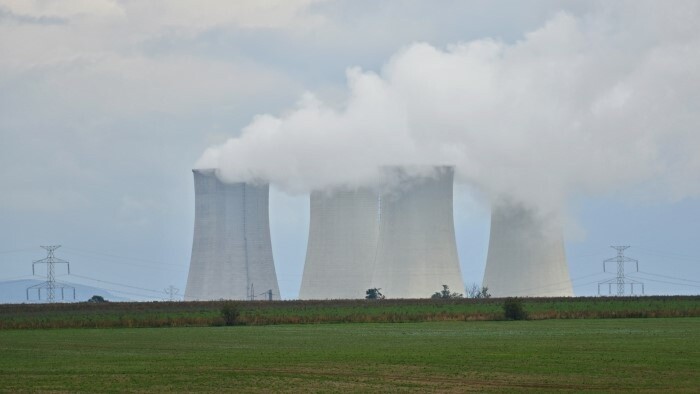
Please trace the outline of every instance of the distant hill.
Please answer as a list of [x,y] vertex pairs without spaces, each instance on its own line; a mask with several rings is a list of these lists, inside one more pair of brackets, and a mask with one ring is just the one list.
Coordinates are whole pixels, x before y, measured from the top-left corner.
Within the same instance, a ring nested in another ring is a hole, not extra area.
[[[37,290],[31,290],[29,296],[29,300],[27,300],[26,288],[45,282],[41,280],[28,279],[26,280],[19,280],[0,282],[0,303],[41,303],[46,302],[46,290],[42,289],[41,293],[42,299],[38,301]],[[73,300],[73,292],[69,289],[65,289],[64,294],[64,300],[61,301],[61,296],[60,289],[56,289],[55,302],[74,302],[86,301],[94,295],[102,296],[106,301],[131,301],[127,298],[116,296],[105,290],[94,287],[66,282],[62,282],[75,288],[75,300]]]

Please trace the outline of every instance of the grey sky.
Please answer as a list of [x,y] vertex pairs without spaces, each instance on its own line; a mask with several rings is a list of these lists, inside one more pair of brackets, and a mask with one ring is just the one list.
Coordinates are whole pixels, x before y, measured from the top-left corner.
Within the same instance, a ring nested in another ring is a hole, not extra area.
[[[552,170],[557,179],[573,179],[564,189],[570,269],[577,295],[594,294],[604,258],[614,256],[610,244],[629,244],[643,271],[663,276],[647,276],[647,292],[697,294],[700,290],[700,202],[698,117],[700,113],[699,33],[695,22],[700,15],[697,1],[658,2],[502,1],[276,1],[262,3],[257,1],[62,1],[0,0],[0,281],[31,274],[31,260],[43,258],[41,244],[63,244],[57,255],[71,261],[73,272],[91,278],[153,290],[149,292],[115,286],[110,287],[162,299],[156,292],[172,284],[184,291],[191,245],[193,214],[192,167],[206,149],[237,137],[260,113],[285,118],[307,91],[332,108],[341,108],[348,98],[347,68],[354,67],[389,78],[383,70],[396,56],[419,41],[447,54],[450,45],[489,39],[511,49],[531,39],[529,35],[565,14],[586,37],[564,60],[586,57],[601,71],[575,91],[603,89],[609,79],[609,106],[625,98],[625,90],[614,86],[632,86],[643,99],[628,110],[616,112],[604,123],[587,123],[610,144],[581,145],[606,148],[605,152],[570,151],[567,137],[532,151],[534,156],[559,158]],[[488,240],[489,216],[482,180],[503,180],[492,188],[504,188],[510,178],[484,170],[463,177],[455,193],[455,221],[464,282],[481,282]],[[308,229],[308,199],[301,193],[290,195],[275,188],[271,197],[271,225],[276,264],[283,298],[296,298],[301,277]],[[502,133],[485,152],[500,152],[516,139]],[[550,55],[549,44],[541,56],[528,52],[533,63]],[[561,167],[567,156],[575,159],[579,166]],[[626,161],[610,161],[617,149]],[[583,100],[580,109],[590,109],[590,101]],[[488,126],[490,118],[480,118],[480,125]],[[571,97],[561,100],[575,109]],[[92,286],[99,283],[69,278]],[[524,128],[519,137],[532,135]]]

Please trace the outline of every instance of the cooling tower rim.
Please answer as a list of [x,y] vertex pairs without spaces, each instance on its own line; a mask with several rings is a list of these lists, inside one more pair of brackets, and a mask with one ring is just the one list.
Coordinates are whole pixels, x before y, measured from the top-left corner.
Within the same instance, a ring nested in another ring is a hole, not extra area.
[[457,166],[454,164],[388,164],[379,166],[380,171],[381,170],[427,170],[429,169],[434,170],[438,169],[443,170],[454,170]]
[[216,168],[195,168],[191,170],[193,173],[197,173],[205,175],[209,175],[216,174],[217,170]]
[[269,187],[270,182],[259,180],[237,181],[228,181],[222,178],[220,169],[216,168],[196,168],[191,170],[193,174],[205,176],[210,177],[214,176],[221,183],[227,185],[243,185],[247,187]]

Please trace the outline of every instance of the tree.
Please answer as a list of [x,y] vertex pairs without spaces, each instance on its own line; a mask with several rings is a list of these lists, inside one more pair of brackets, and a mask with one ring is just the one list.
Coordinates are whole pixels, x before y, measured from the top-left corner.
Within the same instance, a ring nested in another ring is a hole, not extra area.
[[100,303],[109,302],[103,298],[105,297],[103,297],[98,295],[94,295],[86,302],[95,303]]
[[379,291],[382,289],[378,288],[371,288],[366,291],[366,299],[375,300],[379,299],[383,299],[386,297]]
[[230,326],[236,325],[238,323],[238,319],[240,315],[240,312],[236,304],[231,302],[226,302],[221,309],[221,315],[224,321],[225,325]]
[[442,287],[443,287],[442,291],[436,292],[431,296],[431,298],[436,299],[446,299],[463,298],[463,294],[454,292],[450,292],[450,290],[448,286],[443,284]]
[[507,320],[527,320],[527,314],[524,308],[523,304],[522,299],[518,298],[510,297],[505,300],[503,307],[504,311],[504,315]]
[[468,298],[478,298],[476,299],[485,298],[490,298],[491,296],[488,292],[488,287],[485,286],[481,287],[479,286],[475,283],[474,282],[468,291]]

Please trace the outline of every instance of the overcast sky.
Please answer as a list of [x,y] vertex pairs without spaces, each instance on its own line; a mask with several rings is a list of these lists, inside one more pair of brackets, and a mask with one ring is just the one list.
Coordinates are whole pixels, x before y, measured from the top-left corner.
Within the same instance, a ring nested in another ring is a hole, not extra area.
[[270,212],[275,263],[283,299],[297,297],[308,238],[308,189],[362,180],[364,167],[395,162],[449,162],[456,165],[455,224],[464,283],[481,283],[488,245],[490,201],[504,196],[559,213],[564,220],[569,265],[576,295],[596,295],[596,283],[611,277],[602,273],[603,260],[616,254],[609,245],[632,245],[627,254],[640,260],[640,279],[650,294],[700,294],[700,63],[700,3],[696,1],[350,1],[280,1],[0,0],[0,281],[31,276],[31,261],[45,257],[39,245],[62,244],[56,255],[70,261],[72,274],[60,280],[105,287],[135,299],[162,299],[164,288],[172,284],[184,293],[192,241],[194,198],[191,169],[196,165],[221,165],[231,178],[264,177],[273,181]]

